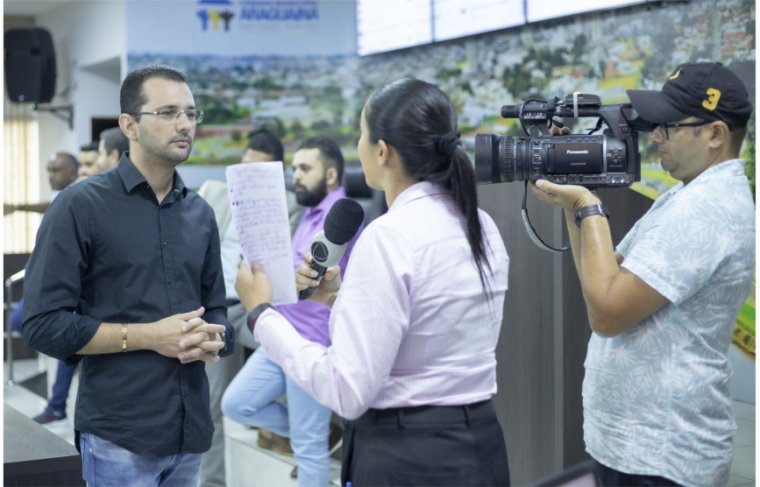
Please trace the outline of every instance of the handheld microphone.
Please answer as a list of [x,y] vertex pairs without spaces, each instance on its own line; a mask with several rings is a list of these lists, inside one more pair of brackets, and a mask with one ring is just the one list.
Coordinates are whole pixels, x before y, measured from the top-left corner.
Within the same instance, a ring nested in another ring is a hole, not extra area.
[[[356,201],[346,198],[342,198],[335,202],[325,218],[323,231],[318,232],[314,237],[311,246],[311,251],[313,258],[311,268],[317,271],[316,280],[321,280],[327,268],[337,265],[343,256],[349,241],[355,236],[363,221],[364,215],[362,207]],[[309,287],[299,292],[299,300],[308,299],[315,291],[317,287]]]

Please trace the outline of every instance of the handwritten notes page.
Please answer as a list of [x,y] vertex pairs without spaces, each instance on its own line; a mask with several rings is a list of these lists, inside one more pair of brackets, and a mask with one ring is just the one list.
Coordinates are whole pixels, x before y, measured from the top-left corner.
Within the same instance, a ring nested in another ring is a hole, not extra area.
[[297,302],[293,262],[293,257],[282,162],[258,162],[232,165],[227,167],[226,171],[232,215],[232,221],[236,228],[245,261],[249,267],[253,261],[259,262],[271,280],[273,291],[272,304],[288,304]]

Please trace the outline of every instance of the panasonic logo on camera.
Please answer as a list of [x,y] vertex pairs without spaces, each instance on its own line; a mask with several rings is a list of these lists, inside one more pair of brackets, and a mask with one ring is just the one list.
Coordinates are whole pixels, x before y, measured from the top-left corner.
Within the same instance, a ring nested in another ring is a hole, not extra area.
[[567,150],[566,153],[569,154],[589,154],[589,151],[587,150]]

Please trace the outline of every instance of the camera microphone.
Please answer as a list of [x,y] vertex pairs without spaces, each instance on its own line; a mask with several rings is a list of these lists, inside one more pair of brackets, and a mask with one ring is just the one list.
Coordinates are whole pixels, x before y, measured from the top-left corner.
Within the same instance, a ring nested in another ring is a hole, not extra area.
[[[310,267],[319,273],[314,279],[321,280],[327,268],[337,265],[343,256],[349,241],[355,236],[363,221],[364,212],[360,204],[353,200],[346,198],[342,198],[335,202],[325,218],[323,231],[318,232],[314,237],[311,246],[313,261]],[[316,287],[309,287],[299,292],[299,300],[308,299],[314,292]]]

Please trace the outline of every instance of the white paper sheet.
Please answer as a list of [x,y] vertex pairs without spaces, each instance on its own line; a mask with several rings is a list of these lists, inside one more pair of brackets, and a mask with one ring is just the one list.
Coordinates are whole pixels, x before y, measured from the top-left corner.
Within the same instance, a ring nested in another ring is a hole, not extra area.
[[272,304],[289,304],[297,302],[293,257],[282,162],[258,162],[232,165],[226,168],[226,176],[228,184],[233,223],[236,229],[245,261],[249,267],[253,261],[258,261],[271,279],[273,290]]

